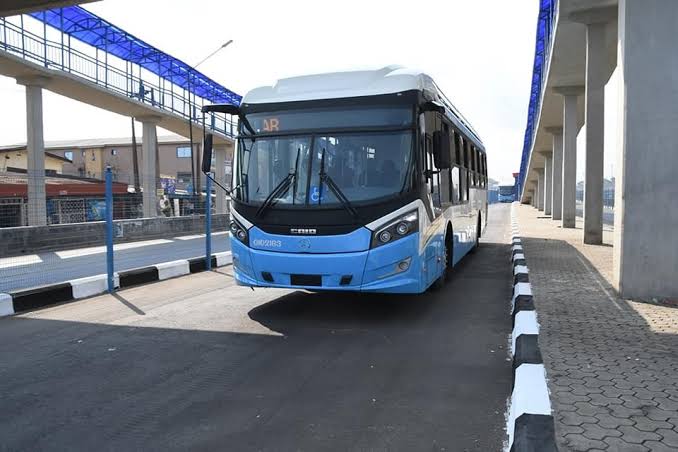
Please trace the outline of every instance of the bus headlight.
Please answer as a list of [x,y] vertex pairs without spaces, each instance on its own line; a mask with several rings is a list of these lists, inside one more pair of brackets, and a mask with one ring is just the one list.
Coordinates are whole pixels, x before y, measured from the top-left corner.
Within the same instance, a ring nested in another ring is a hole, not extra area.
[[383,227],[374,232],[371,241],[371,248],[375,248],[407,236],[418,231],[418,214],[416,210],[404,214],[403,216],[397,218]]
[[231,220],[229,227],[232,237],[236,238],[240,241],[247,246],[249,246],[248,241],[248,234],[246,229],[239,223],[235,220]]

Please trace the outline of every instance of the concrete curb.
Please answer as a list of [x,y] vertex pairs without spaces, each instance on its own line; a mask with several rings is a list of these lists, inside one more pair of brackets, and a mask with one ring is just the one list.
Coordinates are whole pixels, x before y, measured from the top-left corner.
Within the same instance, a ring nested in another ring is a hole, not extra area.
[[[102,274],[34,288],[7,293],[0,293],[0,317],[44,307],[59,303],[80,299],[102,294],[107,292],[107,275]],[[168,279],[206,270],[205,257],[198,257],[156,264],[151,266],[122,271],[114,273],[114,284],[116,288],[124,288],[146,283]],[[231,264],[231,252],[223,252],[212,255],[212,268],[222,267]]]
[[515,213],[515,202],[511,209],[512,229],[512,261],[514,280],[514,288],[511,303],[511,310],[513,321],[513,330],[511,340],[511,352],[513,360],[514,384],[510,402],[507,430],[509,438],[508,447],[509,452],[557,451],[554,423],[547,384],[546,373],[538,343],[539,325],[529,278],[529,271],[525,258]]

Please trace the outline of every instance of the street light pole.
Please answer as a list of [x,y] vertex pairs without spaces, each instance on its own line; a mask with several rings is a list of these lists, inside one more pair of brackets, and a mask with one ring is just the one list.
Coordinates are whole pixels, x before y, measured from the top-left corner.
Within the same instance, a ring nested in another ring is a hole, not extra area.
[[197,69],[197,68],[224,48],[233,43],[231,38],[192,67],[188,75],[188,97],[189,117],[188,121],[189,129],[189,137],[191,153],[191,170],[194,195],[200,188],[200,168],[199,170],[200,160],[195,158],[193,134],[193,117],[194,109],[192,97],[192,89],[194,73],[191,73]]

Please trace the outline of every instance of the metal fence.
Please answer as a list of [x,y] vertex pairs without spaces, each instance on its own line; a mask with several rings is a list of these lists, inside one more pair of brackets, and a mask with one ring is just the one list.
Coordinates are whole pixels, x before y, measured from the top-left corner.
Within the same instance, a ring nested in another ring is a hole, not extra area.
[[[202,126],[202,114],[200,110],[205,101],[184,89],[176,87],[173,83],[160,77],[143,77],[140,67],[105,54],[101,56],[97,49],[93,56],[75,48],[69,35],[60,34],[60,41],[49,40],[46,31],[41,35],[29,31],[27,23],[36,21],[28,16],[19,16],[11,18],[0,17],[0,51],[5,51],[33,63],[52,69],[60,70],[81,77],[106,89],[123,95],[191,120],[198,126]],[[230,116],[211,112],[206,115],[205,126],[211,130],[231,137],[235,135],[237,123]]]
[[[227,208],[217,206],[226,206],[226,194],[221,188],[211,186],[209,179],[203,184],[204,189],[194,193],[178,188],[166,177],[149,176],[156,189],[147,193],[140,187],[135,188],[134,175],[114,174],[110,169],[105,169],[103,178],[83,178],[47,173],[40,176],[23,172],[0,172],[0,293],[6,293],[98,275],[113,275],[117,272],[183,259],[203,257],[207,268],[212,265],[211,254],[229,251]],[[138,179],[145,180],[142,173]]]

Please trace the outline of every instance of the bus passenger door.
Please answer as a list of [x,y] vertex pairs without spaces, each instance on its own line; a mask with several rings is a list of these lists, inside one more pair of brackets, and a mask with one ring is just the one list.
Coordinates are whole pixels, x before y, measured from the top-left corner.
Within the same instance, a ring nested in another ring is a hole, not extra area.
[[441,121],[437,114],[432,112],[425,113],[426,125],[424,139],[424,155],[425,173],[427,184],[427,202],[433,214],[432,225],[425,231],[421,231],[426,235],[427,243],[424,252],[425,266],[426,270],[425,279],[427,285],[431,284],[440,274],[443,268],[442,258],[444,255],[444,237],[439,236],[442,228],[438,221],[443,213],[440,186],[440,171],[435,167],[435,163],[433,155],[433,132],[440,126]]

